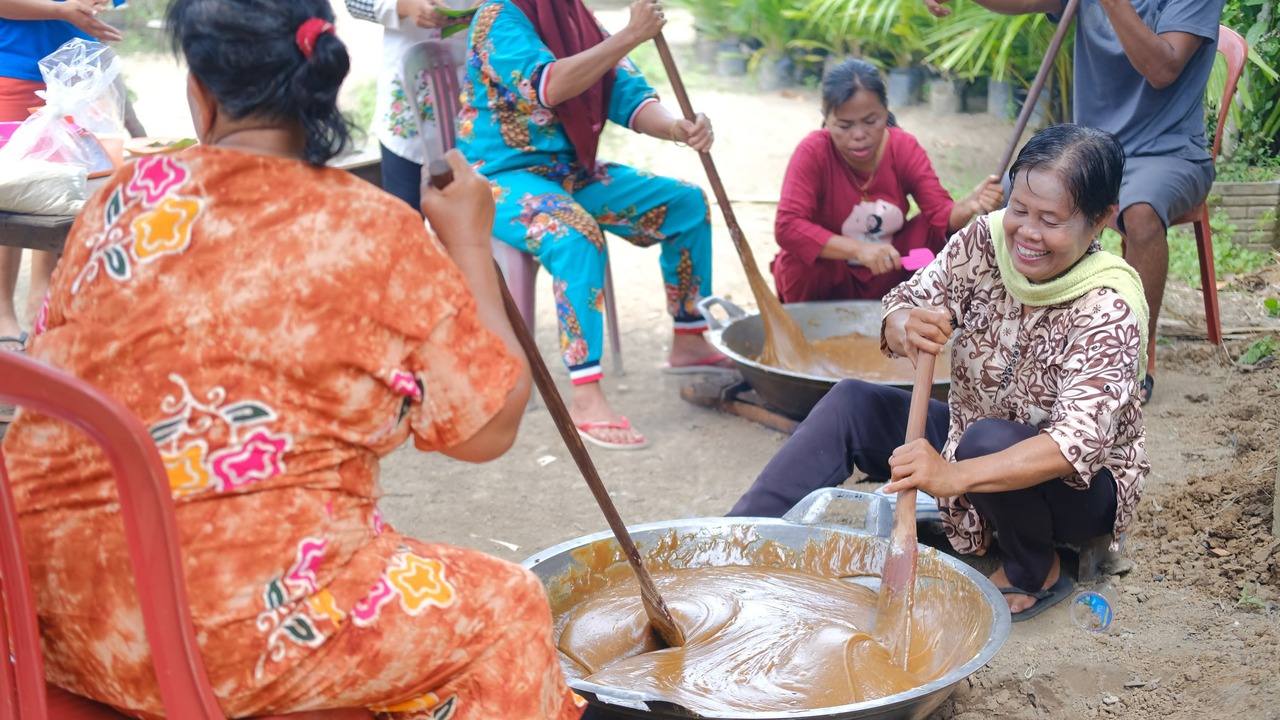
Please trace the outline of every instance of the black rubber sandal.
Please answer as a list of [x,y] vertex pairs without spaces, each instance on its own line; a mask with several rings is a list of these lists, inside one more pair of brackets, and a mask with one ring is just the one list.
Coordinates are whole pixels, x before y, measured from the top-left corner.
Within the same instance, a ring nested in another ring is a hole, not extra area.
[[1063,572],[1057,581],[1049,588],[1036,593],[1032,593],[1015,587],[1001,587],[997,589],[1003,594],[1012,594],[1027,595],[1036,600],[1035,604],[1023,611],[1011,614],[1011,621],[1016,623],[1031,619],[1070,596],[1075,587],[1074,581]]
[[1148,372],[1142,382],[1140,398],[1140,403],[1144,406],[1149,403],[1152,397],[1154,389],[1154,376]]

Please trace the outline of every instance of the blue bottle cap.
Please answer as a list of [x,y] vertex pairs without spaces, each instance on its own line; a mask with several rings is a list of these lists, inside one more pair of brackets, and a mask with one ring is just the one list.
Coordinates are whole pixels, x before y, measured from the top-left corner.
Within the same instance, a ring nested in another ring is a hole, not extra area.
[[1111,626],[1114,616],[1110,601],[1103,595],[1094,591],[1085,591],[1077,594],[1071,602],[1070,613],[1074,622],[1083,629],[1093,632],[1104,632]]

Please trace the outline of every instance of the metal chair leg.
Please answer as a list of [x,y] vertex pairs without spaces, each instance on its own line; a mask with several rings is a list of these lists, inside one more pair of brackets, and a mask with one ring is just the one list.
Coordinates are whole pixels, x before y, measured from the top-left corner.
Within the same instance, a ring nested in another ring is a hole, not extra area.
[[605,300],[606,320],[612,354],[612,358],[615,372],[619,376],[625,375],[616,305],[616,300],[610,262],[606,259],[604,296]]

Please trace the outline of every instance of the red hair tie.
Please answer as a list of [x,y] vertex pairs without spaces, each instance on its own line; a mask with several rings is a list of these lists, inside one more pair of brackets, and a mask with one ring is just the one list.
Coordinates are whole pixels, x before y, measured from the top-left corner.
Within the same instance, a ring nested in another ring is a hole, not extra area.
[[295,34],[295,42],[305,58],[309,60],[312,56],[317,40],[320,35],[334,32],[334,24],[317,17],[312,17],[302,23],[298,28]]

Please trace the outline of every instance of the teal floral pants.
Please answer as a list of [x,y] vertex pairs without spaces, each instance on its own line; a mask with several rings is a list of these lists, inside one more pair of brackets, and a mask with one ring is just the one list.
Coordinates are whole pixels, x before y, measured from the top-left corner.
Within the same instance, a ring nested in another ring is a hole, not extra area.
[[500,240],[536,257],[552,276],[563,359],[575,384],[597,381],[602,375],[600,360],[603,346],[604,276],[607,252],[603,230],[615,234],[640,247],[661,244],[660,262],[668,307],[678,333],[701,334],[707,327],[695,305],[711,291],[711,232],[707,199],[697,186],[616,164],[600,164],[592,175],[566,164],[549,164],[491,175],[497,206],[494,234]]

